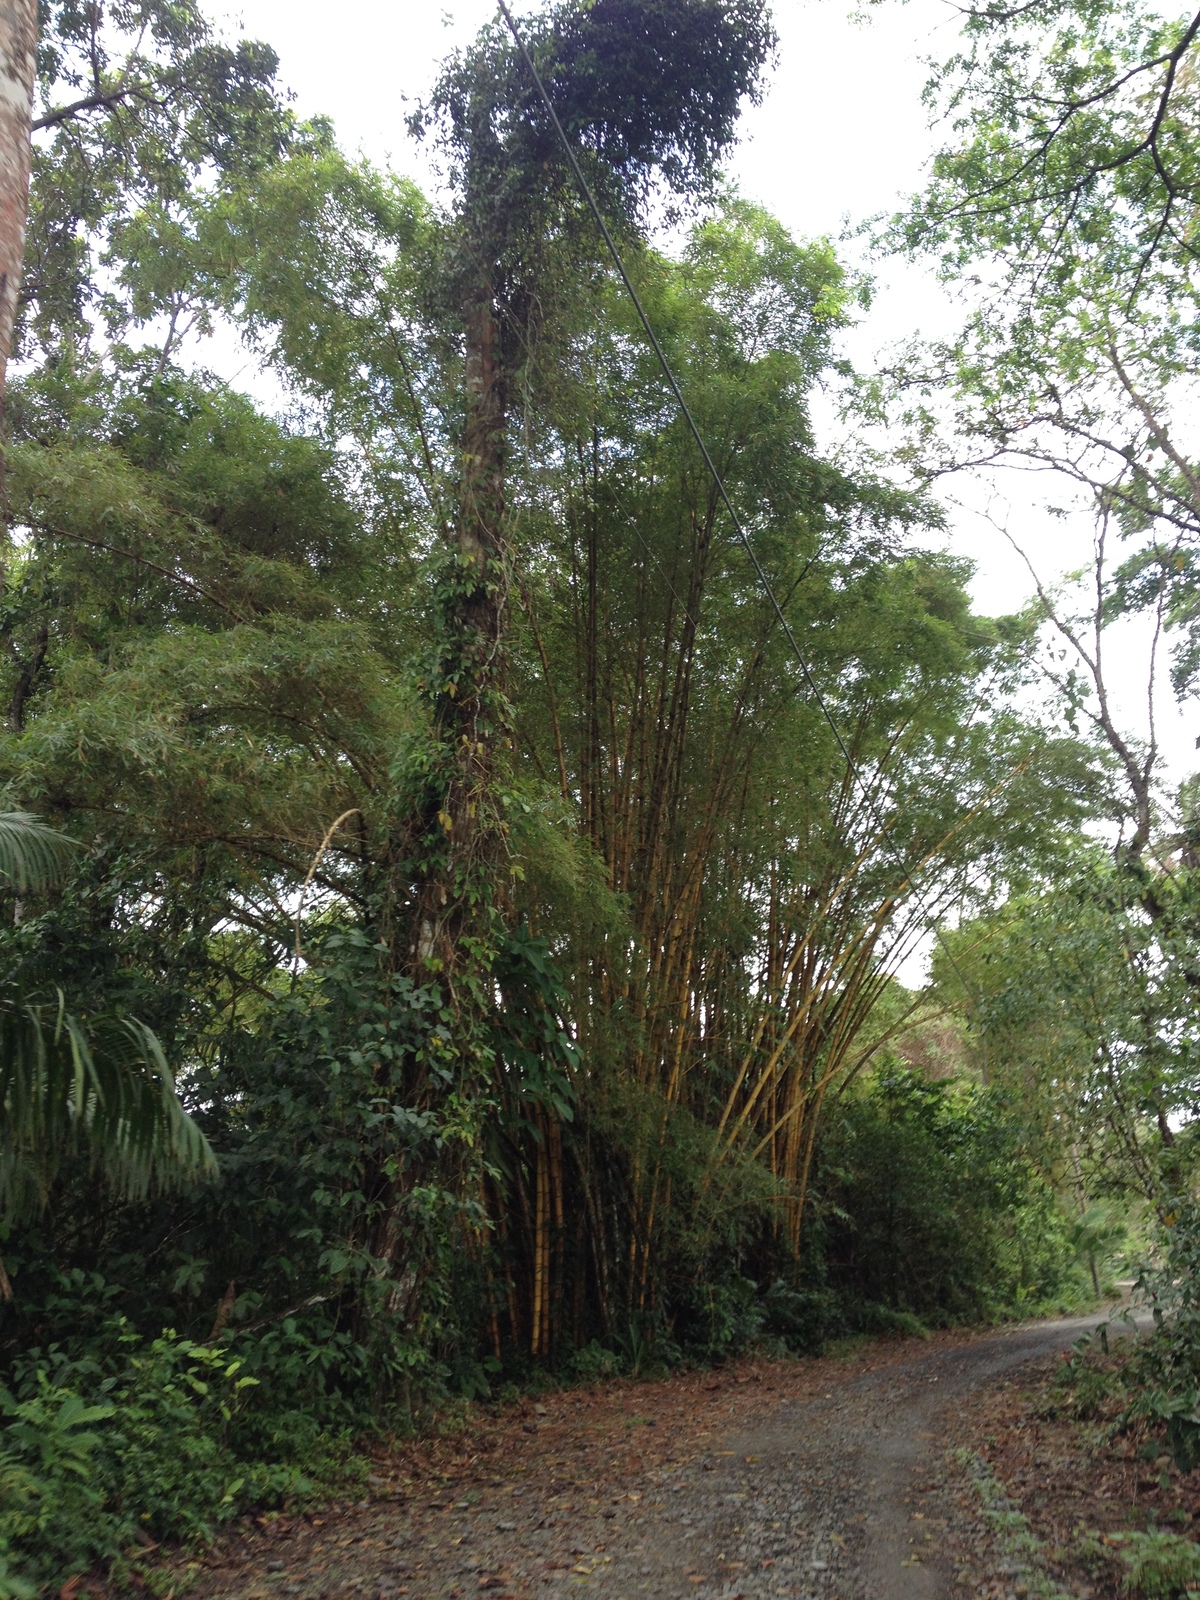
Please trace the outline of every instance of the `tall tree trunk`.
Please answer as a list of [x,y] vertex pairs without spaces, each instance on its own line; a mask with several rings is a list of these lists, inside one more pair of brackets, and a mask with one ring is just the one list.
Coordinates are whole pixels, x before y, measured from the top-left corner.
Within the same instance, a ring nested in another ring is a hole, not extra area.
[[37,0],[0,0],[0,408],[4,400],[6,369],[12,345],[22,270],[27,220],[31,161],[31,129],[36,67],[37,25]]
[[506,385],[500,348],[500,328],[489,274],[468,303],[466,314],[465,402],[459,513],[456,534],[458,564],[445,605],[444,681],[437,696],[436,724],[439,741],[451,762],[437,823],[448,837],[440,861],[426,874],[419,897],[415,949],[418,967],[441,973],[452,989],[465,954],[464,939],[480,916],[489,919],[501,890],[497,871],[504,848],[504,828],[495,787],[497,760],[509,732],[504,686],[504,616],[506,607],[505,482]]
[[[399,1091],[411,1107],[434,1107],[447,1089],[446,1068],[451,1070],[460,1138],[456,1145],[465,1169],[473,1159],[463,1120],[472,1103],[483,1104],[490,1086],[482,1080],[489,1061],[485,1009],[490,1007],[490,969],[500,919],[504,916],[506,832],[498,769],[511,728],[504,688],[504,631],[507,577],[504,486],[507,396],[500,327],[490,272],[484,272],[467,304],[465,324],[465,402],[459,506],[453,560],[439,579],[440,646],[432,697],[437,770],[418,828],[419,876],[408,948],[393,953],[417,985],[440,984],[443,1004],[454,1017],[448,1051],[434,1063],[417,1057]],[[393,1315],[416,1301],[409,1288],[419,1264],[404,1258],[409,1242],[404,1217],[405,1198],[419,1179],[413,1158],[401,1154],[384,1182],[373,1252],[392,1279],[384,1304]],[[442,1160],[437,1182],[453,1187],[456,1176]],[[479,1178],[461,1169],[456,1177],[471,1193]]]

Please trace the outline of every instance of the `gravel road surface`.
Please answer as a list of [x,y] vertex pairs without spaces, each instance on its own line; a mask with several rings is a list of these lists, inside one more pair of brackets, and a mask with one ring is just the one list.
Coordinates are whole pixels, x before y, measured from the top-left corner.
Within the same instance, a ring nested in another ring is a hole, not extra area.
[[605,1587],[611,1595],[670,1600],[689,1593],[701,1600],[766,1600],[783,1595],[830,1600],[937,1600],[953,1592],[952,1575],[942,1561],[941,1538],[929,1521],[945,1522],[943,1497],[927,1498],[943,1479],[945,1450],[958,1413],[972,1394],[1025,1361],[1068,1347],[1102,1318],[1039,1323],[955,1348],[940,1349],[870,1372],[816,1400],[784,1402],[726,1441],[723,1452],[667,1481],[660,1506],[648,1509],[613,1556],[614,1577]]
[[880,1349],[855,1360],[764,1363],[646,1384],[612,1385],[587,1397],[569,1393],[547,1397],[464,1449],[461,1466],[436,1478],[377,1481],[375,1501],[323,1517],[269,1520],[227,1536],[187,1584],[195,1600],[292,1600],[553,1600],[585,1591],[604,1600],[771,1600],[947,1600],[951,1597],[1022,1595],[1016,1579],[988,1569],[988,1542],[962,1483],[947,1485],[947,1448],[970,1437],[970,1401],[1021,1364],[1066,1348],[1103,1319],[1096,1316],[1028,1325],[983,1336],[942,1336]]

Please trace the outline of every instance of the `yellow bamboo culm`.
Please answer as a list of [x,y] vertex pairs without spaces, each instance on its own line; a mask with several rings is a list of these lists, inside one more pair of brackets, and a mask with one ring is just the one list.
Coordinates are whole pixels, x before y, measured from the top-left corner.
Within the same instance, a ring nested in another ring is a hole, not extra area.
[[[496,1359],[500,1360],[502,1351],[499,1319],[497,1311],[497,1289],[489,1249],[485,1248],[483,1254],[487,1287],[489,1328],[493,1352]],[[487,1217],[489,1211],[487,1185],[481,1174],[479,1181],[479,1203],[481,1216]]]
[[551,1352],[562,1330],[563,1256],[565,1233],[563,1154],[561,1123],[556,1115],[548,1114],[550,1174],[550,1188],[553,1200],[554,1220],[553,1247],[558,1264],[557,1271],[551,1270],[552,1292],[546,1295],[546,1318],[544,1348],[547,1355]]
[[[505,1267],[505,1291],[509,1321],[510,1331],[514,1345],[519,1346],[521,1338],[520,1315],[516,1287],[511,1271]],[[492,1187],[495,1199],[497,1229],[498,1237],[502,1245],[507,1245],[510,1235],[502,1185],[497,1184]]]
[[537,1145],[536,1172],[536,1195],[534,1245],[534,1275],[530,1349],[533,1356],[543,1353],[543,1309],[546,1285],[545,1279],[548,1183],[547,1142],[544,1133]]

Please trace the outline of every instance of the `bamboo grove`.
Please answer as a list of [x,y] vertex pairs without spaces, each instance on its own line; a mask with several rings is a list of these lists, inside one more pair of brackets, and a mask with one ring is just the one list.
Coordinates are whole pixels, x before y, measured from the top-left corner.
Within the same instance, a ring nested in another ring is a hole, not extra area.
[[[874,1315],[979,1315],[1071,1275],[1081,1124],[1091,1113],[1002,1011],[1021,987],[1010,917],[1104,855],[1083,824],[1120,813],[1103,744],[1015,693],[1029,667],[1030,623],[978,616],[928,485],[862,445],[820,444],[816,406],[871,404],[838,343],[870,298],[827,241],[799,241],[721,177],[741,107],[760,92],[775,39],[758,0],[568,0],[527,20],[532,51],[803,657],[793,651],[666,384],[510,39],[498,23],[447,64],[410,126],[441,166],[440,197],[340,152],[330,125],[290,113],[265,46],[221,46],[191,3],[46,9],[26,274],[7,414],[2,801],[71,838],[56,876],[8,886],[1,935],[6,1015],[96,1047],[95,1076],[173,1072],[193,1164],[169,1183],[113,1186],[93,1111],[74,1101],[38,1197],[4,1216],[11,1352],[53,1339],[102,1363],[163,1328],[238,1352],[262,1391],[246,1403],[251,1451],[301,1423],[320,1434],[449,1390],[482,1395],[499,1373],[724,1351],[763,1326],[799,1346]],[[206,371],[206,332],[242,339],[272,405]],[[910,1185],[911,1249],[872,1198]],[[932,981],[908,987],[905,962],[941,928]],[[138,1061],[99,1059],[115,1037],[142,1040]],[[1143,1140],[1149,1100],[1137,1090],[1124,1127]],[[901,1126],[917,1157],[886,1182]],[[937,1040],[949,1040],[946,1072],[919,1069]]]

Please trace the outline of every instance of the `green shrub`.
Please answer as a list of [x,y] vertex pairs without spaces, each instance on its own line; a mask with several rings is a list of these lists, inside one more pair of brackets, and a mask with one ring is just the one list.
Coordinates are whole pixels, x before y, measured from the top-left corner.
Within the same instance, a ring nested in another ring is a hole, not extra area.
[[844,1336],[850,1331],[843,1301],[830,1289],[818,1287],[797,1287],[781,1277],[770,1284],[763,1297],[764,1332],[783,1341],[788,1349],[801,1352],[818,1352],[830,1341]]
[[1124,1584],[1127,1590],[1148,1600],[1195,1600],[1200,1593],[1200,1545],[1177,1534],[1156,1529],[1144,1533],[1134,1532],[1118,1535],[1124,1547],[1120,1553],[1128,1568]]
[[868,1304],[857,1309],[855,1320],[863,1333],[878,1335],[897,1335],[902,1337],[928,1339],[931,1335],[925,1322],[912,1313],[884,1305]]
[[1122,1376],[1117,1370],[1098,1361],[1091,1337],[1087,1336],[1076,1342],[1069,1357],[1062,1361],[1056,1373],[1050,1397],[1043,1409],[1045,1416],[1066,1417],[1081,1421],[1093,1420],[1099,1415],[1120,1384]]
[[593,1339],[589,1344],[575,1351],[571,1359],[570,1368],[572,1376],[584,1383],[596,1382],[618,1375],[622,1369],[622,1360],[619,1354],[603,1347]]
[[719,1359],[742,1351],[758,1342],[768,1318],[755,1281],[743,1276],[735,1276],[722,1281],[707,1282],[696,1286],[686,1299],[683,1309],[685,1321],[690,1333],[689,1346],[706,1360]]
[[1140,1341],[1121,1376],[1133,1396],[1122,1422],[1142,1421],[1161,1434],[1180,1471],[1189,1472],[1200,1466],[1200,1206],[1188,1195],[1163,1203],[1167,1213],[1161,1226],[1157,1261],[1143,1266],[1135,1289],[1140,1299],[1151,1307],[1155,1325],[1152,1337]]
[[0,1561],[0,1600],[6,1591],[18,1600],[30,1584],[56,1583],[129,1550],[139,1534],[197,1545],[210,1537],[216,1526],[248,1507],[310,1496],[319,1484],[357,1473],[345,1438],[309,1438],[305,1468],[245,1454],[237,1448],[238,1415],[257,1383],[229,1353],[180,1338],[171,1330],[148,1342],[125,1330],[119,1336],[125,1359],[119,1371],[107,1372],[97,1360],[66,1361],[57,1350],[30,1352],[18,1365],[17,1392],[0,1389]]
[[[6,1418],[0,1438],[0,1547],[9,1565],[27,1564],[29,1577],[52,1579],[88,1568],[96,1554],[114,1554],[112,1518],[107,1514],[97,1455],[102,1441],[94,1425],[110,1420],[117,1409],[111,1405],[89,1405],[74,1391],[55,1389],[44,1372],[38,1374],[38,1390],[31,1398],[20,1402],[6,1390],[0,1390],[0,1407]],[[24,1582],[11,1570],[0,1572],[12,1594],[37,1587]]]

